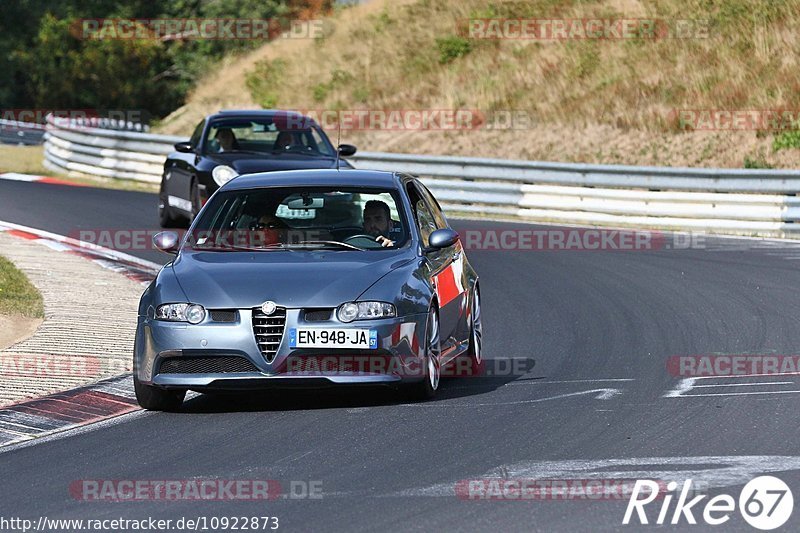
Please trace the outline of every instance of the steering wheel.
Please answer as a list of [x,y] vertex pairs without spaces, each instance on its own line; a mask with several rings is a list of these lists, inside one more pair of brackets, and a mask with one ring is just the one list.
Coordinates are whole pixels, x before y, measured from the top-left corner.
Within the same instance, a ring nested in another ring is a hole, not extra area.
[[253,231],[268,229],[289,229],[289,226],[282,221],[278,220],[274,220],[269,223],[264,224],[256,221],[252,222],[249,229]]
[[351,236],[344,239],[343,242],[350,244],[354,244],[349,241],[354,241],[360,239],[367,240],[370,244],[374,246],[376,245],[381,246],[377,242],[375,237],[370,235],[364,234],[357,234]]
[[283,147],[283,151],[288,152],[309,152],[311,147],[301,144],[291,144]]

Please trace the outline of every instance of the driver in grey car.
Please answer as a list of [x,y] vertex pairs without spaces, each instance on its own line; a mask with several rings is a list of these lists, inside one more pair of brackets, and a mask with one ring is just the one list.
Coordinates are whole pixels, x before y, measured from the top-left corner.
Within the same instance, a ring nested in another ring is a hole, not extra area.
[[378,242],[384,247],[390,247],[395,245],[395,240],[390,239],[389,235],[396,230],[394,221],[392,221],[390,207],[384,202],[377,200],[369,200],[365,205],[363,212],[363,226],[365,233],[376,238],[376,242]]

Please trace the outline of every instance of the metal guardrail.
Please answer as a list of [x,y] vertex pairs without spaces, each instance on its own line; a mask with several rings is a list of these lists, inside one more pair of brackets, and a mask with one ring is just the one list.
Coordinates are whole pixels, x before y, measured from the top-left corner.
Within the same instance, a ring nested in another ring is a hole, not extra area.
[[[46,124],[0,119],[0,142],[8,144],[38,145],[43,143],[46,130]],[[87,127],[137,132],[149,132],[149,126],[139,123],[103,117],[85,117],[70,121],[71,127]]]
[[[357,168],[400,171],[419,175],[436,194],[445,209],[452,212],[534,221],[627,227],[641,227],[771,236],[800,236],[800,199],[794,195],[800,190],[800,170],[710,169],[581,164],[362,152],[349,159]],[[45,141],[45,164],[55,171],[160,183],[164,158],[183,137],[109,130],[84,126],[58,119],[48,119]]]
[[11,120],[0,119],[0,143],[20,145],[37,145],[42,144],[45,131],[45,126],[41,124],[22,122]]

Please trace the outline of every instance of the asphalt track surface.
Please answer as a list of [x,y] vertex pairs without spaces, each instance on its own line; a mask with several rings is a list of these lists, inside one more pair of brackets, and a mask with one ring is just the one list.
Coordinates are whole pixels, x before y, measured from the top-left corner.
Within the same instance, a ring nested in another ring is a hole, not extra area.
[[[0,516],[67,518],[160,518],[242,516],[278,516],[281,531],[464,530],[619,531],[627,501],[471,501],[454,496],[459,481],[486,478],[690,478],[707,485],[709,493],[738,495],[746,481],[765,472],[778,476],[800,496],[799,420],[800,380],[793,376],[708,380],[670,396],[683,381],[666,370],[669,356],[719,353],[800,354],[800,249],[788,244],[708,237],[703,248],[638,251],[469,251],[469,257],[481,277],[487,358],[523,359],[526,371],[518,375],[444,380],[436,401],[408,405],[390,391],[369,389],[220,397],[199,396],[185,403],[183,413],[134,413],[90,431],[76,432],[29,446],[0,450]],[[151,194],[43,184],[0,181],[0,219],[67,235],[81,229],[156,229],[156,196]],[[67,487],[78,479],[170,480],[207,478],[322,482],[322,499],[281,498],[266,502],[81,502],[71,496]],[[736,511],[724,526],[664,526],[669,530],[753,530]],[[508,223],[455,221],[456,229],[526,228]],[[133,254],[163,263],[167,257],[151,250]],[[782,529],[800,529],[800,509]],[[660,503],[647,507],[651,524],[656,518]],[[694,515],[702,524],[702,509]]]

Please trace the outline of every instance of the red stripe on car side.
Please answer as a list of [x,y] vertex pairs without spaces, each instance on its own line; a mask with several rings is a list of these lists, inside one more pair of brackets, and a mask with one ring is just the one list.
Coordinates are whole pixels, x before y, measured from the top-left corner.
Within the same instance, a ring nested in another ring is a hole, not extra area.
[[436,290],[440,307],[443,307],[456,298],[457,298],[460,293],[454,276],[452,265],[448,265],[445,269],[440,272],[435,276],[436,284]]

